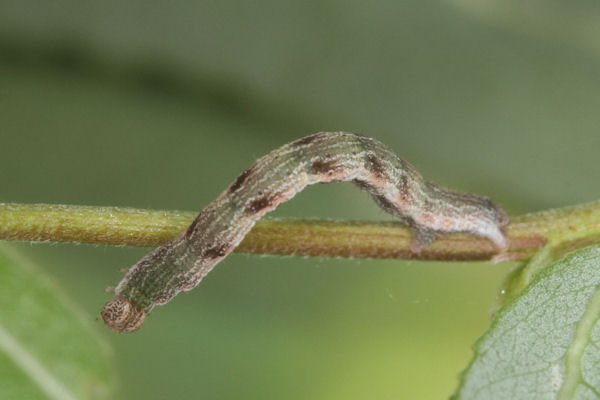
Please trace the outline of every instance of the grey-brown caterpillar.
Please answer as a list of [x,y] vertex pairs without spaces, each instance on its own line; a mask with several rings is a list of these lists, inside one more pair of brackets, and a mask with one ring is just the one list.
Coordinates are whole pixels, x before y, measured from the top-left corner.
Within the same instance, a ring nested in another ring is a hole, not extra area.
[[350,181],[370,193],[376,203],[385,211],[401,219],[410,229],[413,235],[413,251],[417,252],[432,242],[436,237],[452,233],[463,232],[487,238],[500,250],[506,249],[505,225],[509,222],[506,213],[488,198],[449,190],[426,180],[408,163],[375,139],[346,132],[321,132],[297,140],[281,147],[259,159],[237,177],[219,197],[203,209],[187,229],[174,239],[150,252],[130,268],[115,290],[115,297],[105,305],[101,313],[106,326],[117,332],[129,332],[137,330],[143,323],[146,315],[157,305],[164,305],[181,291],[188,291],[197,286],[204,276],[239,244],[258,219],[292,197],[309,184]]

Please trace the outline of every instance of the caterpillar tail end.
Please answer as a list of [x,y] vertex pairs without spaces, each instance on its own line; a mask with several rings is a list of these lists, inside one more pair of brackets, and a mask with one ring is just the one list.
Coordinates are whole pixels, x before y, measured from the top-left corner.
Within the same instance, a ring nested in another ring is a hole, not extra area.
[[101,316],[106,326],[110,329],[118,333],[128,333],[138,330],[143,324],[147,313],[140,307],[135,305],[128,300],[120,298],[116,298],[106,303],[101,312]]
[[487,236],[494,244],[496,248],[500,255],[506,253],[509,248],[509,239],[507,233],[507,227],[509,223],[509,219],[508,215],[504,209],[499,206],[494,204],[495,214],[495,229],[492,229],[492,232]]

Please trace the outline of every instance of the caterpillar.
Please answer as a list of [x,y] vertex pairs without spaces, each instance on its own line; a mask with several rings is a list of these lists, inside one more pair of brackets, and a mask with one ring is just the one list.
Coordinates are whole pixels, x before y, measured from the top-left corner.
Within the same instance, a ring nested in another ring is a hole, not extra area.
[[311,184],[350,181],[370,194],[378,206],[399,219],[410,228],[413,237],[411,249],[417,253],[434,241],[436,237],[461,232],[487,238],[502,252],[507,246],[505,228],[508,222],[507,214],[487,197],[457,192],[439,186],[424,179],[411,164],[398,156],[376,139],[348,132],[320,132],[297,140],[281,147],[260,158],[240,174],[218,198],[205,207],[183,233],[145,256],[132,266],[115,289],[115,297],[102,308],[101,316],[106,326],[117,332],[133,332],[141,327],[147,314],[157,305],[164,305],[180,292],[191,290],[222,260],[239,244],[258,219]]

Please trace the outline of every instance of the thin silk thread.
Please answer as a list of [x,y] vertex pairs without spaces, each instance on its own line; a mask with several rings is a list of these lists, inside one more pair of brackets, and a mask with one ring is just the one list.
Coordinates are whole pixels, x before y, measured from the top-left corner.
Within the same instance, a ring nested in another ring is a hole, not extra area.
[[187,229],[174,239],[150,252],[130,268],[115,290],[115,297],[104,306],[101,315],[107,327],[117,332],[130,332],[138,329],[155,306],[167,304],[178,292],[191,290],[225,257],[236,248],[258,219],[311,184],[350,181],[369,193],[382,209],[403,221],[410,229],[413,236],[411,249],[417,253],[440,236],[461,232],[490,239],[500,251],[506,249],[505,225],[509,222],[506,213],[488,198],[449,190],[424,179],[413,166],[375,139],[347,132],[321,132],[297,140],[281,147],[259,159],[239,175],[219,197],[203,209]]

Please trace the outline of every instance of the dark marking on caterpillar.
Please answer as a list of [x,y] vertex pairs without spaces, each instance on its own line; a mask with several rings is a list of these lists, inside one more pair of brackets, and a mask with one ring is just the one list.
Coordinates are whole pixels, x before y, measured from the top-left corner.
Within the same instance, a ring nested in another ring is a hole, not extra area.
[[186,235],[192,235],[194,231],[197,224],[198,224],[199,220],[198,218],[195,218],[190,225],[186,229]]
[[249,203],[245,210],[248,213],[253,214],[258,213],[268,208],[273,206],[275,201],[276,196],[268,195],[270,194],[265,194],[260,197],[253,200]]
[[253,165],[242,172],[234,181],[231,185],[230,188],[230,192],[234,192],[241,188],[244,183],[251,174],[253,169]]
[[329,174],[334,170],[335,166],[335,160],[316,160],[312,162],[311,167],[311,171],[315,174]]
[[203,255],[204,257],[212,259],[223,257],[227,254],[227,250],[231,246],[227,244],[220,244],[222,245],[217,245],[209,248],[204,251]]
[[262,157],[240,174],[220,196],[201,211],[194,221],[182,234],[145,256],[129,269],[123,279],[115,289],[115,297],[105,305],[101,313],[104,322],[111,329],[118,332],[130,332],[138,329],[155,306],[165,304],[181,291],[191,290],[225,257],[236,248],[258,219],[311,184],[339,181],[350,181],[368,192],[382,209],[398,218],[407,225],[413,234],[412,249],[417,253],[438,237],[460,232],[476,235],[491,240],[501,252],[508,246],[504,228],[509,220],[505,212],[486,197],[452,191],[424,179],[409,163],[397,156],[376,139],[345,132],[320,132],[285,145]]
[[293,145],[298,146],[308,145],[309,144],[319,137],[319,133],[311,135],[295,140],[293,143]]
[[385,174],[385,168],[381,163],[381,162],[374,154],[368,153],[367,156],[367,165],[366,167],[375,174],[380,177],[383,177]]

